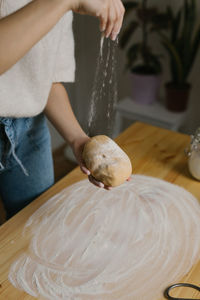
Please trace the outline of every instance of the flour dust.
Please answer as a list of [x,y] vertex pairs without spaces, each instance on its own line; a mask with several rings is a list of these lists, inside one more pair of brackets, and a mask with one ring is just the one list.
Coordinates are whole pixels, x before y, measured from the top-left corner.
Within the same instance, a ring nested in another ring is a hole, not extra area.
[[180,280],[200,258],[200,207],[198,202],[189,192],[177,186],[156,178],[139,175],[134,175],[132,180],[110,191],[97,188],[85,180],[68,187],[49,200],[30,217],[26,226],[26,234],[30,232],[32,237],[28,252],[24,253],[15,261],[10,270],[9,279],[14,286],[25,291],[34,297],[52,300],[153,300],[161,298],[164,289],[169,285]]
[[89,110],[88,115],[88,134],[91,135],[102,133],[102,129],[106,131],[107,135],[112,135],[112,131],[114,123],[114,108],[117,101],[118,94],[117,89],[116,63],[116,52],[118,40],[114,41],[102,37],[100,42],[100,46],[95,75],[93,84]]

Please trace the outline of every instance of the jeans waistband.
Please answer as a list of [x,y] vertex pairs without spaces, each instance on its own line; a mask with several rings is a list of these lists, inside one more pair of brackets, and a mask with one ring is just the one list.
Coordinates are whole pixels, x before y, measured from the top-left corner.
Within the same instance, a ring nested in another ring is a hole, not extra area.
[[[17,163],[21,168],[25,175],[28,176],[28,173],[26,169],[23,165],[21,161],[16,154],[15,147],[16,147],[15,142],[14,135],[15,137],[14,130],[14,126],[11,126],[13,122],[13,120],[15,119],[11,118],[0,117],[0,124],[3,124],[5,127],[5,133],[9,142],[10,142],[10,152]],[[1,161],[0,162],[0,169],[3,170],[4,168],[4,167]]]
[[9,126],[12,124],[13,120],[13,118],[0,117],[0,124],[3,124]]

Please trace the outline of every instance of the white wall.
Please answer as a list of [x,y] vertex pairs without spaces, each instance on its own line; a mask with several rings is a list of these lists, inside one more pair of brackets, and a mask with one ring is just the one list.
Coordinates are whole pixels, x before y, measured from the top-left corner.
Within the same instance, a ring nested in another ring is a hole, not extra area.
[[[72,84],[67,84],[66,88],[70,95],[71,103],[77,117],[84,129],[86,128],[87,120],[87,113],[89,105],[92,85],[96,66],[96,62],[99,50],[100,39],[100,35],[98,27],[98,22],[95,18],[83,16],[75,15],[74,20],[75,43],[76,51],[77,70],[76,71],[76,83]],[[200,86],[199,82],[200,74],[200,50],[194,67],[191,73],[189,80],[192,84],[192,91],[189,104],[187,120],[182,131],[189,134],[194,132],[197,127],[200,126]],[[132,94],[131,93],[131,83],[129,79],[129,73],[124,71],[125,55],[126,54],[119,49],[117,56],[117,68],[119,84],[118,83],[119,93],[119,99]],[[168,3],[175,8],[184,1],[181,0],[174,1],[174,0],[163,1],[151,0],[150,3],[154,3],[162,8],[167,3]],[[54,148],[61,144],[63,141],[55,131],[51,130],[53,139],[53,146]],[[169,78],[167,64],[165,64],[165,70],[163,76],[163,82],[166,82]],[[197,1],[198,5],[198,13],[200,17],[200,1]],[[163,93],[163,87],[162,85],[161,96]]]

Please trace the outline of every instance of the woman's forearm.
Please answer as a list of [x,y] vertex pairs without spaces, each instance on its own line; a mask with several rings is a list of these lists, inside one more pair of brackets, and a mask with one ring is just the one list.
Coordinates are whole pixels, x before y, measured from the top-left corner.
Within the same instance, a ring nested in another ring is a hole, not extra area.
[[67,93],[63,85],[59,83],[53,83],[49,96],[47,104],[44,111],[47,117],[54,126],[65,140],[73,147],[75,143],[82,144],[89,139],[89,138],[82,129],[79,124],[72,110]]
[[70,1],[66,0],[33,0],[33,1],[9,16],[5,17],[0,20],[0,75],[6,71],[11,67],[32,48],[32,46],[38,42],[58,21],[70,8]]
[[72,10],[78,13],[91,15],[99,18],[101,25],[101,29],[107,37],[109,36],[113,39],[115,39],[120,30],[122,23],[124,13],[124,9],[121,0],[32,0],[31,2],[15,12],[1,19],[0,20],[0,75],[7,71],[11,67],[31,49],[44,35],[48,33],[51,29],[67,11]]
[[[69,101],[67,93],[64,87],[60,83],[52,84],[52,88],[48,100],[47,104],[44,111],[47,117],[63,137],[70,145],[76,158],[82,172],[89,176],[89,180],[95,185],[99,187],[104,187],[103,183],[98,181],[92,176],[90,172],[86,167],[84,162],[82,156],[83,149],[85,145],[90,139],[82,129],[79,124],[74,115]],[[109,186],[104,188],[109,189]]]

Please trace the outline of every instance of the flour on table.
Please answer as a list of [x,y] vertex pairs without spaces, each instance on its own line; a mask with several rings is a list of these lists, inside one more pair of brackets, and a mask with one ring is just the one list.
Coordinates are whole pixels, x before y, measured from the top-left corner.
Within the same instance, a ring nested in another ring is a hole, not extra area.
[[101,189],[95,187],[86,180],[79,182],[63,190],[40,207],[28,220],[25,230],[30,231],[32,237],[28,253],[21,255],[11,267],[9,277],[10,281],[15,287],[23,290],[35,297],[42,297],[46,299],[92,300],[155,300],[161,297],[163,290],[169,285],[181,279],[200,258],[200,207],[198,202],[189,192],[177,186],[155,178],[138,175],[133,175],[131,181],[109,191]]
[[[117,163],[116,158],[124,160],[129,161],[129,158],[125,152],[119,147],[117,143],[116,143],[111,139],[108,140],[103,143],[100,143],[96,138],[95,142],[97,146],[96,150],[94,153],[95,161],[99,164],[98,158],[100,158],[101,159],[104,154],[104,163],[110,165],[113,163]],[[105,154],[106,152],[106,156],[105,158]],[[111,158],[115,157],[114,158],[114,159]]]

